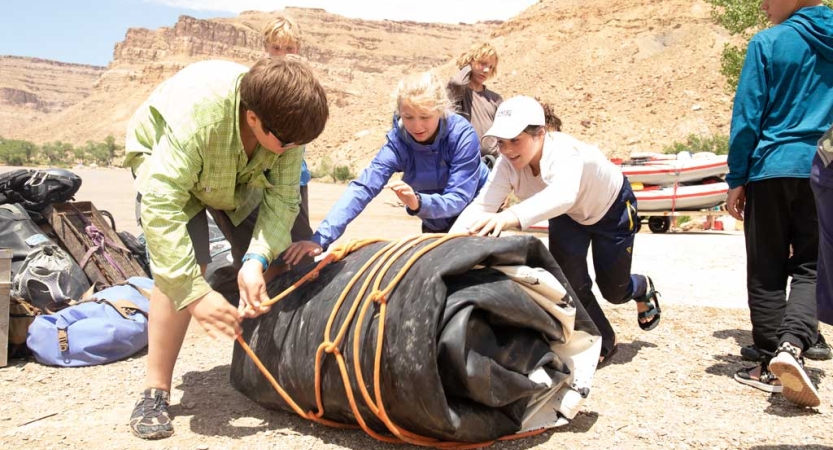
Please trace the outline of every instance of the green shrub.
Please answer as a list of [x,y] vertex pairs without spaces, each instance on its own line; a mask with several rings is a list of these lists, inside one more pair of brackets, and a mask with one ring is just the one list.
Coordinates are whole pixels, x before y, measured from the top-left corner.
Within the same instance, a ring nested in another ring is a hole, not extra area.
[[90,163],[94,162],[101,165],[110,165],[113,161],[114,156],[123,149],[116,142],[114,136],[108,136],[103,142],[88,141],[84,146],[75,147],[71,144],[59,141],[46,143],[39,146],[29,141],[19,140],[10,140],[0,137],[0,163],[11,165],[48,165],[54,167],[67,167],[79,162],[84,163]]
[[32,158],[39,153],[39,148],[29,141],[4,139],[0,138],[0,162],[13,166],[19,166],[28,165],[32,162]]
[[318,179],[326,177],[331,175],[333,166],[332,161],[329,156],[325,156],[313,167],[311,166],[309,167],[311,178]]
[[[706,0],[712,7],[711,17],[714,22],[723,27],[733,35],[741,35],[745,41],[740,47],[728,44],[724,46],[721,63],[721,74],[726,77],[726,90],[732,94],[736,91],[739,78],[746,53],[747,43],[755,33],[770,26],[765,13],[762,9],[760,0]],[[833,0],[824,0],[824,4],[833,8]]]
[[352,171],[349,166],[335,166],[332,171],[331,175],[335,181],[340,182],[344,182],[353,180],[356,176]]
[[712,152],[718,155],[723,155],[728,154],[728,136],[724,135],[714,135],[706,137],[690,134],[685,143],[676,142],[664,148],[662,153],[669,154],[676,154],[682,151],[687,151],[692,153],[707,152]]
[[726,79],[726,89],[732,95],[738,86],[740,74],[746,57],[746,46],[740,47],[728,44],[724,44],[721,60],[721,67],[720,72]]
[[754,34],[757,29],[765,28],[768,23],[766,15],[762,8],[760,0],[705,0],[712,5],[712,10],[711,15],[714,22],[722,26],[733,35],[737,34],[748,33]]

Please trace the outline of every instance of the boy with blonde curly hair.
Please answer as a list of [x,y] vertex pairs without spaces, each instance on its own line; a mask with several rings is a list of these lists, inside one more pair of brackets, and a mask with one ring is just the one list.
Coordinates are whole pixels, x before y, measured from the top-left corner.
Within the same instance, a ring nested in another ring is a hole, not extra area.
[[[480,43],[472,46],[467,52],[460,55],[457,61],[457,66],[460,70],[448,83],[447,87],[449,94],[459,113],[471,123],[479,137],[483,137],[484,133],[491,127],[498,107],[503,100],[500,95],[486,87],[485,83],[497,75],[498,65],[498,56],[495,48],[489,43]],[[480,151],[490,169],[498,155],[497,147],[485,147],[481,146]]]
[[300,28],[294,20],[287,16],[283,15],[278,15],[267,23],[263,30],[263,41],[265,51],[271,56],[284,56],[288,54],[298,54],[302,41]]

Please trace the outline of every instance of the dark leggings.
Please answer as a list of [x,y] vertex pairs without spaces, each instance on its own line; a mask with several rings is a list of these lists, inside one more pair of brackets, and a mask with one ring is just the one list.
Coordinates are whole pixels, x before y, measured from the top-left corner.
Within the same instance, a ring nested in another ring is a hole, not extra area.
[[631,274],[631,267],[634,239],[638,221],[635,197],[626,178],[616,200],[602,219],[592,225],[581,225],[565,214],[549,220],[549,250],[562,269],[567,279],[602,335],[602,356],[607,355],[613,348],[615,340],[615,333],[591,289],[593,284],[587,264],[587,257],[589,248],[592,242],[593,260],[596,277],[600,292],[605,299],[614,304],[623,304],[636,297],[645,295],[647,284],[644,276]]

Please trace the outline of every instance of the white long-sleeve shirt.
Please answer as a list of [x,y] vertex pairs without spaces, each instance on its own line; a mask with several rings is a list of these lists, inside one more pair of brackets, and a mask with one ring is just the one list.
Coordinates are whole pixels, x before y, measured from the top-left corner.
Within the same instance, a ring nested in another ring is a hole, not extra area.
[[564,133],[553,132],[546,135],[540,163],[540,173],[536,176],[529,165],[519,171],[514,169],[506,158],[500,157],[486,184],[478,196],[463,212],[455,223],[450,232],[465,232],[483,212],[495,213],[512,189],[521,202],[509,208],[518,218],[522,229],[544,220],[566,214],[581,225],[592,225],[599,221],[616,200],[625,178],[620,170],[596,147],[584,143]]

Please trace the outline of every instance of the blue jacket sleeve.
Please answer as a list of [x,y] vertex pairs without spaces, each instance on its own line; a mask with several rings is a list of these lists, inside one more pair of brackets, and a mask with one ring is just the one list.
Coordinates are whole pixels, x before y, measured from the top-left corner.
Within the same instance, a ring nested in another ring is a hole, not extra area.
[[762,128],[762,118],[767,107],[767,85],[766,62],[767,57],[762,41],[753,38],[749,44],[744,65],[742,69],[734,102],[729,143],[729,153],[728,157],[729,173],[725,178],[731,189],[747,184],[751,157],[759,142]]
[[351,181],[347,189],[330,211],[311,239],[325,250],[343,234],[348,224],[354,220],[363,210],[379,193],[388,182],[393,173],[400,170],[400,165],[392,144],[389,140],[366,169],[362,172],[358,179]]
[[459,215],[474,198],[478,191],[480,179],[480,145],[474,129],[466,123],[457,136],[455,148],[447,149],[451,153],[448,182],[442,193],[428,194],[420,194],[422,204],[419,211],[416,215],[423,219],[435,219],[455,217]]

